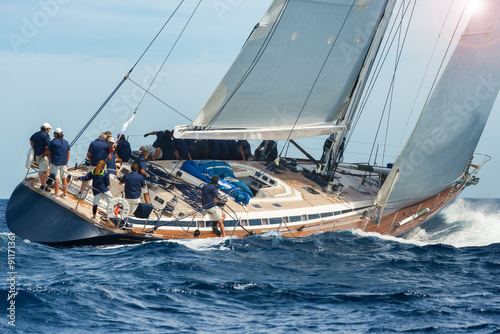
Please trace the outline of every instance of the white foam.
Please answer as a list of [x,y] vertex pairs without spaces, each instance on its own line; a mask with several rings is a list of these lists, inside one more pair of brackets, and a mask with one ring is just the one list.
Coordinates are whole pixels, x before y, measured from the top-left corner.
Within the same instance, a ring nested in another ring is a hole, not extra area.
[[217,248],[220,250],[229,250],[231,249],[224,245],[226,240],[232,238],[237,238],[235,237],[213,237],[215,238],[192,239],[182,239],[168,240],[168,242],[172,242],[176,243],[181,244],[191,249],[199,251],[214,250],[212,249]]
[[436,231],[428,232],[423,230],[416,234],[412,239],[433,244],[437,243],[451,245],[455,247],[484,246],[495,243],[500,243],[500,214],[498,205],[498,201],[484,199],[486,200],[480,202],[459,198],[441,213],[441,217],[444,218],[444,226]]

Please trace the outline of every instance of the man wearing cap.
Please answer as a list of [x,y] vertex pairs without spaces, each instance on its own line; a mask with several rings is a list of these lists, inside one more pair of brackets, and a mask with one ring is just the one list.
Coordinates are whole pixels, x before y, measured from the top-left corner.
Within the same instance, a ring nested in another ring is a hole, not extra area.
[[30,144],[33,150],[34,150],[35,160],[38,165],[39,169],[39,175],[41,184],[40,189],[50,192],[50,189],[46,188],[46,184],[49,174],[49,165],[48,154],[47,149],[50,142],[50,138],[49,134],[51,127],[49,123],[45,123],[41,126],[40,131],[33,134],[30,138]]
[[67,195],[67,166],[69,161],[70,155],[70,151],[69,144],[64,138],[63,140],[64,135],[62,129],[56,128],[54,132],[54,139],[49,143],[48,148],[48,152],[50,160],[51,166],[51,170],[54,171],[56,184],[54,188],[55,188],[55,197],[59,197],[59,186],[61,179],[63,186],[63,193],[62,197],[65,198]]
[[202,187],[201,196],[201,200],[203,208],[205,209],[209,216],[213,221],[216,221],[216,225],[219,229],[222,237],[225,237],[225,230],[223,221],[226,217],[226,215],[218,205],[219,200],[218,195],[218,190],[217,185],[219,180],[219,176],[212,176],[211,183],[207,184]]

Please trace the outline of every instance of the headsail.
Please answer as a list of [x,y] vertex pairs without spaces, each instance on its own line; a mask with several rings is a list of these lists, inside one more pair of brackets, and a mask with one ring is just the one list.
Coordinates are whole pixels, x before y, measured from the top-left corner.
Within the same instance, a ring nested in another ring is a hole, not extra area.
[[[285,139],[294,130],[290,138],[308,137],[342,130],[344,126],[336,125],[342,119],[364,62],[380,23],[386,12],[389,0],[275,0],[261,21],[254,30],[237,58],[205,106],[190,126],[177,128],[176,134],[187,137],[222,138]],[[205,130],[202,135],[194,133],[186,134],[185,130]]]
[[[399,175],[389,196],[386,207],[400,207],[418,202],[445,189],[460,177],[468,165],[477,145],[500,88],[500,15],[500,0],[482,0],[481,10],[474,14],[438,83],[428,101],[415,128],[413,133],[396,162],[391,173]],[[381,190],[379,197],[386,197],[392,184],[388,182]]]

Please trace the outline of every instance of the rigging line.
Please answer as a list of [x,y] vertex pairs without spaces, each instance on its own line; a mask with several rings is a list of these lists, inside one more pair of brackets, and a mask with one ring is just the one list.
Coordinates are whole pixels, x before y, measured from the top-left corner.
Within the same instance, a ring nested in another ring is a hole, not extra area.
[[[383,68],[383,64],[384,64],[388,56],[390,50],[394,42],[394,37],[390,38],[390,37],[386,39],[384,47],[378,60],[374,71],[374,75],[371,76],[370,81],[368,85],[367,92],[364,97],[360,105],[359,111],[353,124],[352,129],[348,137],[347,141],[350,142],[354,129],[357,125],[365,109],[369,96],[371,96],[373,90],[376,82]],[[392,25],[391,29],[387,36],[392,36],[394,30],[399,30],[399,24],[395,24],[399,21],[395,20]],[[404,5],[403,2],[399,8],[398,13],[396,17],[400,15],[404,16]]]
[[200,5],[203,0],[199,0],[198,3],[184,26],[181,32],[174,43],[171,48],[157,72],[149,85],[146,91],[139,102],[133,113],[134,114],[135,114],[147,95],[148,95],[149,91],[151,88],[156,79],[163,68],[166,62],[176,46],[178,42],[182,36],[190,22]]
[[[347,139],[347,142],[350,142],[351,138],[358,123],[365,109],[369,97],[372,93],[375,86],[375,83],[380,75],[383,67],[383,65],[386,61],[393,44],[396,36],[396,32],[395,31],[393,37],[387,39],[383,49],[381,55],[385,54],[385,56],[381,56],[378,61],[377,65],[374,72],[375,73],[370,80],[369,87],[362,102],[354,122]],[[395,23],[399,21],[394,21],[388,36],[392,35],[394,30],[398,31],[401,27],[401,22],[398,24]],[[406,16],[406,14],[408,7],[404,10],[403,3],[400,7],[398,15]]]
[[[467,0],[463,8],[462,12],[458,21],[456,25],[452,36],[449,42],[445,53],[442,58],[440,65],[428,94],[423,108],[419,118],[411,135],[407,142],[410,143],[413,139],[414,133],[415,135],[415,130],[420,122],[423,112],[426,108],[436,84],[437,84],[441,72],[444,65],[445,60],[450,50],[453,41],[456,35],[457,31],[466,9],[469,3],[469,0]],[[401,160],[400,167],[403,163],[406,159],[406,156],[409,150],[404,150]]]
[[[350,8],[343,22],[335,39],[332,44],[328,53],[326,56],[324,61],[320,69],[310,90],[300,110],[290,131],[286,140],[287,141],[289,140],[307,104],[326,65],[328,60],[330,57],[337,42],[352,11],[357,0],[353,0]],[[281,156],[283,152],[284,148],[281,149],[280,156]]]
[[121,81],[94,114],[91,118],[74,138],[69,146],[71,148],[86,130],[110,100],[120,88],[123,84],[129,77],[135,67],[153,43],[169,22],[178,9],[185,0],[181,0],[181,2],[174,11],[160,30],[146,49],[136,62]]
[[134,65],[133,68],[136,66],[146,53],[158,37],[166,26],[167,25],[178,10],[185,0],[181,0],[181,1],[177,6],[165,23],[150,43],[142,54]]
[[[407,28],[403,42],[401,46],[396,49],[396,65],[392,76],[391,83],[389,91],[387,95],[382,114],[380,118],[379,124],[377,129],[369,159],[371,159],[375,145],[381,126],[383,118],[385,114],[386,110],[388,110],[388,104],[391,105],[392,103],[391,97],[393,96],[396,76],[397,70],[402,53],[402,50],[406,41],[406,39],[411,21],[412,16],[413,18],[414,10],[410,16],[410,21],[407,26]],[[399,34],[394,35],[394,40],[397,35],[401,36],[401,29],[403,22],[403,16],[398,28]],[[390,114],[390,108],[389,111]]]
[[108,104],[109,100],[113,97],[123,84],[129,77],[132,72],[144,55],[149,49],[158,36],[163,30],[165,27],[184,1],[182,0],[170,17],[168,19],[152,41],[151,42],[146,49],[125,76],[111,93],[108,97],[101,105],[87,123],[83,127],[80,131],[71,142],[72,143],[69,145],[70,149],[83,134],[94,120],[100,113],[104,107]]
[[179,111],[174,108],[150,92],[148,91],[132,79],[130,77],[129,80],[133,83],[139,88],[163,104],[167,107],[181,116],[192,122],[193,120],[183,114]]
[[123,84],[127,79],[130,73],[130,71],[121,81],[115,88],[113,91],[98,109],[91,118],[84,126],[71,142],[69,146],[71,148],[86,130],[110,100]]
[[[288,5],[289,0],[287,0],[283,5],[278,14],[276,19],[271,28],[269,33],[266,37],[256,55],[238,83],[233,91],[224,103],[219,109],[214,116],[211,121],[207,124],[206,129],[210,129],[213,125],[224,109],[248,77],[253,70],[264,53],[265,50],[269,44],[275,32]],[[256,29],[254,27],[254,32]]]
[[[393,30],[400,30],[400,24],[395,19],[387,36],[394,36],[394,37],[388,37],[378,59],[374,71],[373,70],[374,75],[371,76],[370,81],[368,85],[367,92],[364,97],[362,102],[360,103],[359,112],[357,113],[355,121],[353,123],[352,129],[347,140],[349,143],[352,136],[353,130],[357,125],[363,113],[367,103],[367,101],[373,90],[376,82],[382,70],[384,64],[393,45],[394,41],[396,32]],[[402,3],[399,8],[398,13],[396,17],[400,15],[405,16],[404,4]]]
[[[416,5],[416,2],[414,2],[413,10],[410,16],[410,21],[406,28],[406,30],[402,41],[400,40],[398,42],[398,46],[397,50],[399,50],[395,64],[394,75],[397,72],[400,60],[402,56],[404,47],[408,34],[411,21],[413,17]],[[394,99],[394,88],[391,93],[389,111],[387,119],[386,131],[382,156],[382,167],[384,164],[384,159],[386,155],[387,143],[388,139],[390,119],[391,117],[392,106]],[[401,40],[401,35],[402,31],[400,31],[400,38]]]
[[427,74],[430,68],[430,65],[436,51],[438,43],[440,39],[449,16],[455,0],[453,0],[450,4],[449,8],[444,21],[437,38],[433,49],[428,61],[426,69],[422,77],[419,88],[418,88],[413,105],[410,111],[400,142],[399,147],[402,143],[410,121],[410,119],[413,113],[416,106],[418,97],[423,87],[424,80],[427,76]]

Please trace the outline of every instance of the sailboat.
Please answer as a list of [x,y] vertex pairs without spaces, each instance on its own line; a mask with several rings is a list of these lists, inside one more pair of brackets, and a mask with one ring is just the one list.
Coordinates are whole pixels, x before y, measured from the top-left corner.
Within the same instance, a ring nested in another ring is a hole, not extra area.
[[[9,229],[21,238],[53,246],[95,245],[137,243],[156,240],[204,238],[218,237],[218,232],[200,202],[200,189],[215,174],[222,175],[218,186],[225,199],[223,209],[227,216],[224,222],[227,236],[244,237],[275,231],[286,237],[303,237],[323,232],[353,229],[401,237],[409,236],[427,224],[468,186],[476,184],[478,172],[491,157],[474,152],[500,88],[500,1],[481,0],[484,11],[472,16],[429,95],[412,132],[394,163],[386,166],[344,162],[343,153],[355,128],[364,96],[371,88],[370,81],[388,35],[392,16],[398,0],[274,0],[260,22],[255,26],[238,56],[206,104],[191,124],[175,126],[174,137],[201,140],[242,140],[283,141],[295,145],[306,154],[307,160],[284,156],[283,152],[270,161],[249,160],[221,161],[161,160],[148,162],[148,189],[153,211],[145,215],[130,212],[118,179],[131,170],[126,162],[111,181],[112,200],[100,202],[98,220],[92,220],[92,192],[76,179],[88,172],[83,165],[71,169],[67,198],[53,198],[40,188],[37,165],[28,156],[26,176],[13,192],[7,208],[6,217]],[[327,135],[321,159],[316,159],[302,149],[294,140]]]

